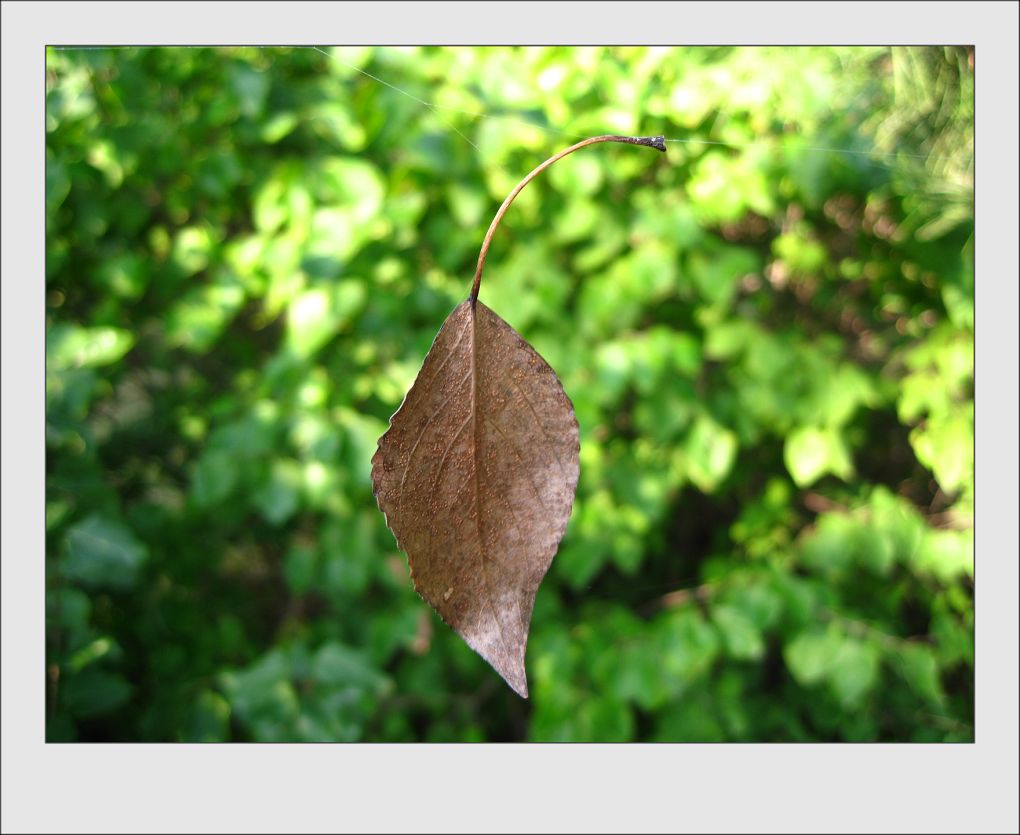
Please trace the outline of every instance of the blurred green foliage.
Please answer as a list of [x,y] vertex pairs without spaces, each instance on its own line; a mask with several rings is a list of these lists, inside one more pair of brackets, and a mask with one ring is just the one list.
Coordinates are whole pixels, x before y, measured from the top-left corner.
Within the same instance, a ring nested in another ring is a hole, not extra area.
[[[301,48],[56,50],[47,55],[47,724],[49,740],[915,740],[973,739],[973,69],[966,49],[344,48],[327,55]],[[602,145],[560,162],[522,193],[496,235],[481,295],[556,368],[580,418],[582,474],[572,521],[536,604],[528,662],[533,698],[523,702],[420,601],[371,492],[369,459],[447,313],[466,296],[479,244],[495,209],[524,172],[577,137],[608,132],[668,135],[669,153]],[[356,66],[438,106],[430,108],[356,71]]]

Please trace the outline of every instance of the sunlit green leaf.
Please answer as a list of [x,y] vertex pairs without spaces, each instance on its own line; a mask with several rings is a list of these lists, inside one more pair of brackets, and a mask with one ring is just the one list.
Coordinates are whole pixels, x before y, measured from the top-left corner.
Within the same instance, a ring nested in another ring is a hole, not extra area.
[[788,470],[799,486],[810,486],[824,474],[831,473],[845,479],[851,476],[853,466],[847,449],[839,432],[835,430],[806,427],[795,431],[787,437],[784,449],[784,457]]
[[135,342],[135,337],[128,331],[110,327],[100,327],[84,328],[72,325],[62,325],[51,328],[47,335],[47,365],[54,370],[96,367],[116,362],[128,352]]
[[737,439],[733,432],[720,426],[709,418],[702,418],[697,421],[688,437],[685,449],[688,456],[688,474],[692,481],[701,489],[707,492],[713,491],[721,480],[728,474],[736,457]]

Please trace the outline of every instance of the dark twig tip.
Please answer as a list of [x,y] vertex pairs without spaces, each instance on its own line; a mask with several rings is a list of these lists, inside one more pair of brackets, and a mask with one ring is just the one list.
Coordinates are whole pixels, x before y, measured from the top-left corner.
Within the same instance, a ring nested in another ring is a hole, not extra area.
[[639,144],[654,148],[665,153],[666,150],[665,137],[660,135],[661,136],[647,137],[643,137],[639,138]]

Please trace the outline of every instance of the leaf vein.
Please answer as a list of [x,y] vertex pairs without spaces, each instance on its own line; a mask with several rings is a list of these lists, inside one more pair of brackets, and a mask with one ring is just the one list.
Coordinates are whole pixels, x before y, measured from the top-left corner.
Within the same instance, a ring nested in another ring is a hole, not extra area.
[[521,395],[535,419],[536,422],[546,444],[564,475],[566,475],[566,471],[550,439],[548,434],[537,413],[526,393],[513,378],[508,374],[508,378]]
[[502,625],[499,619],[494,602],[491,581],[488,570],[484,538],[482,532],[482,512],[481,495],[479,489],[479,469],[478,465],[479,451],[479,440],[477,413],[478,409],[477,362],[477,311],[473,308],[470,315],[471,341],[471,405],[470,415],[473,425],[472,466],[475,490],[476,530],[479,547],[479,559],[486,602],[493,617],[504,653],[507,658],[511,657]]
[[471,372],[469,371],[438,407],[434,411],[429,417],[414,443],[405,465],[399,488],[397,504],[402,504],[402,499],[407,476],[410,471],[414,455],[429,426],[435,417],[439,415],[443,409],[461,387]]
[[521,455],[511,438],[490,418],[485,418],[486,422],[496,430],[506,442],[508,446],[522,464],[524,471],[528,473],[528,480],[532,487],[541,506],[544,511],[548,512],[548,509],[539,490],[532,477],[526,461]]

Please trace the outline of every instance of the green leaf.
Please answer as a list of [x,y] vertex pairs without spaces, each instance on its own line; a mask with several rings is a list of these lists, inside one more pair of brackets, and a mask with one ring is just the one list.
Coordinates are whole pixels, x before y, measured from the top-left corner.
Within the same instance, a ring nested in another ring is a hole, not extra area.
[[120,522],[98,514],[93,514],[73,527],[68,531],[63,559],[61,563],[62,574],[69,579],[91,587],[129,588],[136,583],[142,567],[148,557],[148,549]]
[[211,690],[203,690],[196,699],[185,727],[181,735],[181,742],[224,742],[230,739],[229,721],[231,712],[229,703],[222,695]]
[[896,560],[896,550],[894,541],[885,531],[872,526],[857,529],[854,534],[854,547],[857,559],[859,563],[878,575],[887,576],[891,570]]
[[932,647],[916,644],[904,644],[893,655],[894,667],[906,681],[913,692],[933,706],[942,707],[945,701],[945,695],[940,679],[935,653]]
[[576,740],[597,740],[601,742],[620,742],[632,740],[634,732],[634,719],[631,711],[626,704],[614,700],[602,698],[593,698],[584,702],[579,708],[576,717]]
[[872,643],[850,639],[845,639],[840,647],[829,671],[829,678],[832,689],[837,698],[847,710],[856,708],[874,687],[878,678],[880,657],[877,647]]
[[750,208],[766,215],[773,210],[773,193],[762,169],[755,164],[748,155],[731,155],[718,151],[708,151],[697,163],[686,187],[692,203],[707,225],[716,222],[735,221]]
[[275,144],[293,131],[299,124],[299,117],[293,112],[286,111],[274,114],[263,126],[261,130],[261,139],[269,144]]
[[784,658],[791,673],[798,682],[805,686],[815,685],[825,678],[833,666],[836,656],[842,646],[842,638],[838,631],[831,628],[821,633],[808,632],[800,634],[787,644],[784,649]]
[[292,664],[284,650],[277,648],[268,653],[244,670],[233,672],[226,672],[221,676],[223,691],[234,713],[246,724],[250,726],[257,737],[265,741],[277,740],[286,734],[287,724],[297,716],[300,710],[297,695],[291,682]]
[[381,693],[388,687],[385,677],[372,667],[362,654],[338,643],[330,642],[322,646],[314,656],[311,669],[312,677],[318,682],[335,687],[351,688]]
[[191,494],[198,507],[212,507],[227,498],[238,483],[240,475],[236,456],[231,451],[211,448],[203,452],[197,462],[191,482]]
[[599,159],[593,156],[578,156],[569,166],[552,166],[549,172],[549,180],[556,188],[569,195],[579,194],[588,197],[594,195],[601,188],[603,181],[602,164]]
[[760,258],[753,250],[733,246],[727,246],[714,251],[710,248],[703,252],[695,251],[688,257],[689,275],[700,296],[712,305],[728,304],[736,291],[740,280],[747,275],[754,273],[760,269]]
[[681,691],[699,678],[706,675],[716,661],[721,649],[720,631],[705,620],[699,612],[687,609],[669,613],[661,619],[658,625],[659,641],[662,647],[661,663],[663,675],[674,690]]
[[212,231],[206,226],[190,226],[180,230],[174,240],[171,258],[173,262],[185,276],[189,276],[202,271],[209,265],[216,244]]
[[111,327],[97,327],[85,328],[73,325],[56,325],[48,330],[46,358],[49,371],[98,367],[117,362],[134,346],[135,338],[129,331]]
[[808,533],[802,541],[799,556],[802,564],[824,575],[839,575],[851,568],[856,555],[856,541],[858,529],[853,520],[844,514],[833,513],[822,515],[815,528]]
[[943,530],[928,530],[919,548],[914,555],[913,562],[918,570],[933,575],[945,584],[961,577],[974,575],[974,534],[972,530],[963,531]]
[[111,713],[124,705],[132,695],[132,688],[122,676],[90,666],[80,673],[68,677],[62,689],[62,698],[65,709],[73,716],[87,718]]
[[739,610],[731,606],[715,606],[712,610],[712,619],[722,635],[724,645],[729,655],[738,660],[756,660],[763,655],[765,647],[761,633],[752,620]]
[[173,346],[180,346],[199,353],[207,352],[220,336],[226,326],[243,305],[245,298],[245,292],[238,282],[228,275],[221,275],[211,283],[188,293],[168,311],[166,325],[168,342]]
[[267,521],[273,525],[280,525],[294,515],[300,504],[300,491],[302,480],[302,470],[299,462],[282,459],[273,462],[269,480],[256,494],[253,499]]
[[973,482],[973,455],[974,433],[972,417],[962,414],[931,419],[925,427],[914,429],[910,434],[910,441],[920,462],[933,471],[944,492],[953,493]]
[[813,427],[806,427],[794,431],[787,437],[784,448],[784,459],[788,470],[799,487],[808,487],[823,475],[831,473],[847,480],[852,474],[853,468],[848,451],[839,432],[833,429],[821,429]]
[[775,254],[787,264],[789,268],[795,272],[809,274],[817,272],[825,265],[828,259],[828,254],[825,248],[816,241],[812,240],[806,227],[799,227],[794,230],[778,236],[773,242],[772,247]]
[[873,643],[848,636],[837,624],[832,623],[823,633],[811,632],[803,633],[787,644],[784,650],[784,657],[792,675],[802,686],[812,686],[826,681],[839,702],[848,710],[853,709],[869,694],[878,681],[880,658],[879,650]]
[[[564,542],[553,564],[554,571],[573,589],[581,589],[589,584],[592,580],[604,567],[609,553],[591,546],[590,542],[575,539]],[[575,527],[581,523],[575,522]]]
[[143,294],[150,278],[150,266],[142,257],[135,253],[124,253],[103,262],[98,269],[96,275],[110,293],[126,300],[136,300]]
[[303,358],[310,356],[321,348],[345,326],[363,307],[366,297],[365,287],[359,282],[348,279],[333,288],[312,288],[296,296],[290,304],[288,310],[287,346],[297,356]]
[[78,672],[86,667],[103,659],[118,660],[122,654],[122,650],[113,640],[104,636],[95,640],[73,653],[69,660],[68,667],[72,672]]
[[703,417],[698,419],[688,436],[685,448],[687,455],[687,472],[691,480],[704,492],[713,492],[730,471],[734,462],[738,444],[736,435],[732,431],[721,426],[709,418]]
[[284,558],[284,575],[292,591],[299,595],[308,592],[312,587],[315,580],[318,566],[317,552],[311,548],[298,546],[290,550]]

